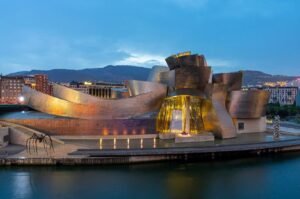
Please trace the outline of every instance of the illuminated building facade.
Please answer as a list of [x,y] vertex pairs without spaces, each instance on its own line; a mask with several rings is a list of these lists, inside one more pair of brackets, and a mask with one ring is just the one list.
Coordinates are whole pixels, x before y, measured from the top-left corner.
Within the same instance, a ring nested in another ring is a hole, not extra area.
[[117,98],[128,97],[128,91],[123,84],[109,83],[96,83],[85,81],[87,82],[72,82],[68,85],[67,86],[77,91],[85,93],[90,95],[93,96],[106,99],[113,99]]
[[24,78],[20,76],[0,76],[0,103],[3,104],[19,104],[19,102],[18,98],[21,94],[23,85],[24,85]]
[[[236,137],[238,133],[261,132],[266,130],[265,121],[265,110],[269,97],[269,92],[262,90],[241,90],[243,76],[242,72],[212,74],[212,69],[207,63],[204,56],[185,52],[165,58],[169,67],[157,66],[153,68],[147,81],[128,80],[125,84],[129,95],[114,99],[110,90],[94,90],[83,92],[57,84],[53,84],[52,96],[28,87],[23,88],[24,103],[35,110],[55,116],[55,118],[46,120],[35,119],[29,120],[15,120],[11,121],[18,123],[54,134],[71,134],[115,135],[158,133],[161,139],[176,139],[181,136],[194,138],[200,140],[197,136],[208,135],[222,139]],[[101,95],[105,91],[107,97]],[[92,89],[92,85],[85,85]]]
[[207,132],[213,132],[214,136],[220,138],[231,138],[236,137],[238,133],[261,132],[266,130],[265,119],[265,108],[269,98],[269,92],[261,90],[253,91],[242,90],[242,80],[243,76],[242,72],[213,74],[203,55],[193,54],[186,52],[170,56],[166,59],[169,69],[161,68],[154,68],[151,79],[168,85],[168,94],[163,103],[157,118],[157,130],[161,137],[165,139],[176,137],[178,135],[200,135]]
[[270,96],[269,103],[278,103],[281,105],[291,105],[295,104],[298,93],[298,87],[267,87],[262,89],[269,91],[270,92]]
[[35,76],[34,74],[35,82],[35,89],[40,92],[50,95],[52,94],[52,86],[50,83],[49,85],[48,76],[44,74],[36,74]]
[[292,81],[288,82],[288,86],[296,87],[300,88],[300,78],[298,78]]

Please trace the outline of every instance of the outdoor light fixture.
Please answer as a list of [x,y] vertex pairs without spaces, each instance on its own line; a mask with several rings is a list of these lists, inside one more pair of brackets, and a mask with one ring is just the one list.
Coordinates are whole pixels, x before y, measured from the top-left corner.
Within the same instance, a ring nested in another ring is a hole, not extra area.
[[25,97],[23,96],[19,96],[18,99],[19,102],[22,103],[25,101]]

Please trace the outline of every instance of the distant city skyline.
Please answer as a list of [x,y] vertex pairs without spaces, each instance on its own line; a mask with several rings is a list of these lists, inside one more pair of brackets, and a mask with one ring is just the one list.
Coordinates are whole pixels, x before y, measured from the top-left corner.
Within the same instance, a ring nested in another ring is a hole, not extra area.
[[208,64],[214,66],[214,72],[224,72],[242,70],[257,70],[272,74],[300,76],[300,60],[299,56],[300,48],[300,15],[298,11],[300,7],[300,2],[296,0],[250,0],[147,0],[143,1],[131,0],[118,1],[106,0],[98,1],[94,0],[88,1],[79,0],[75,1],[67,0],[61,1],[57,0],[47,1],[29,0],[25,1],[15,0],[0,0],[0,73],[6,74],[26,70],[48,70],[56,68],[75,69],[103,67],[107,65],[132,65],[148,67],[155,65],[166,65],[164,60],[167,56],[182,51],[189,51],[201,53],[207,57]]

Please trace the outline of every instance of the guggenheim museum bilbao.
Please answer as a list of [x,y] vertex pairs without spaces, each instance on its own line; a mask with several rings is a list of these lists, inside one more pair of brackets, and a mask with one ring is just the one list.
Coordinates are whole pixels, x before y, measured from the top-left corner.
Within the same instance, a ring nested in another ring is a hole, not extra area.
[[212,74],[212,69],[207,64],[204,56],[188,52],[184,52],[166,58],[167,67],[159,66],[153,66],[147,81],[128,80],[126,84],[129,96],[117,99],[103,99],[57,84],[53,84],[53,94],[49,95],[25,86],[22,92],[24,99],[24,104],[39,112],[46,113],[47,117],[38,117],[14,119],[8,119],[12,122],[24,125],[51,135],[112,135],[116,136],[129,135],[158,134],[161,139],[173,139],[179,135],[194,136],[203,135],[209,133],[217,139],[235,138],[239,133],[262,132],[266,130],[265,108],[269,98],[269,92],[262,90],[242,90],[242,82],[243,76],[242,72]]

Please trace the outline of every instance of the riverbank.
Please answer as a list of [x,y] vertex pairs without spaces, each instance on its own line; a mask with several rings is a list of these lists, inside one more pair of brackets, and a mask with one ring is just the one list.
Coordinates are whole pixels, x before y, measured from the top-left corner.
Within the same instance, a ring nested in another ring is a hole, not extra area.
[[[27,140],[34,134],[40,135],[41,133],[33,129],[23,126],[2,121],[2,125],[8,127],[9,143],[7,146],[0,148],[0,165],[95,165],[118,164],[128,164],[164,161],[177,161],[231,159],[237,159],[239,158],[283,153],[295,151],[300,151],[300,136],[299,129],[293,129],[293,131],[282,131],[279,138],[274,138],[271,130],[261,133],[247,133],[239,134],[235,139],[216,139],[212,141],[196,142],[177,143],[172,140],[162,140],[157,138],[157,134],[109,136],[51,136],[53,143],[53,151],[46,143],[46,147],[38,141],[30,143],[31,151],[26,146]],[[32,149],[36,147],[36,151]]]
[[[265,141],[253,142],[255,137],[262,139],[262,134],[253,135],[252,136],[252,142],[246,143],[246,138],[236,138],[244,141],[239,144],[234,143],[230,144],[230,140],[225,143],[202,143],[202,146],[191,145],[162,147],[162,142],[158,148],[151,148],[113,149],[85,148],[78,148],[69,153],[65,156],[58,156],[54,154],[28,154],[25,150],[16,154],[5,157],[2,156],[0,160],[0,165],[17,165],[21,166],[30,165],[96,165],[119,164],[124,164],[145,163],[163,161],[196,161],[204,160],[206,161],[222,159],[233,159],[257,156],[262,156],[270,154],[276,154],[296,151],[300,151],[300,137],[296,136],[282,136],[282,138],[271,140],[271,134],[264,134]],[[1,149],[0,152],[4,150],[5,149]],[[57,154],[60,151],[56,151]]]

